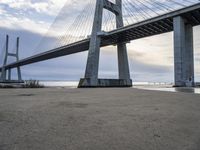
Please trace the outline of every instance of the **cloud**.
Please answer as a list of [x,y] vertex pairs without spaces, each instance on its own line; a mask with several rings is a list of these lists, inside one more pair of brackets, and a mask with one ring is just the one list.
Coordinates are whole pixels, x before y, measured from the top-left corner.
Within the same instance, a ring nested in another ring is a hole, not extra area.
[[48,15],[56,15],[59,11],[61,7],[65,4],[65,0],[42,0],[38,1],[28,0],[1,0],[0,4],[8,6],[8,7],[13,9],[26,11],[33,10],[39,13],[44,13]]
[[[49,35],[46,36],[59,36],[66,32],[67,28],[68,27],[74,22],[76,18],[83,10],[86,6],[87,3],[88,5],[89,0],[82,1],[76,0],[1,0],[0,3],[0,16],[1,22],[0,27],[4,27],[18,30],[23,30],[23,29],[38,33],[43,34],[47,33]],[[92,16],[91,13],[87,15],[93,18],[93,14]],[[94,4],[94,2],[90,2],[90,4]],[[73,29],[75,26],[74,24]],[[83,17],[86,18],[86,16]]]
[[2,15],[6,13],[6,11],[0,8],[0,15]]

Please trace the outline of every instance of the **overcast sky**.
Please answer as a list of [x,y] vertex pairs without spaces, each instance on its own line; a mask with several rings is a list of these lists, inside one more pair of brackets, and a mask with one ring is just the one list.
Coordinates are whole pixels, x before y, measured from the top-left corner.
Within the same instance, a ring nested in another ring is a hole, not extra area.
[[[11,39],[10,48],[9,50],[12,51],[15,43],[15,39],[18,35],[20,38],[20,59],[34,54],[40,52],[36,47],[41,46],[41,41],[43,38],[43,44],[45,43],[44,39],[51,42],[58,34],[68,26],[70,21],[72,21],[85,6],[87,0],[83,1],[71,0],[1,0],[0,3],[0,47],[0,51],[2,51],[4,45],[5,35],[9,34]],[[127,45],[129,57],[131,76],[134,82],[135,81],[164,82],[173,82],[173,33],[169,33],[137,40]],[[78,80],[84,76],[87,58],[87,52],[71,55],[51,60],[22,67],[22,71],[23,79],[57,80]],[[116,47],[113,46],[107,47],[101,49],[99,78],[117,78],[118,75],[117,70],[117,58]],[[200,27],[195,27],[194,30],[195,63],[195,72],[196,80],[200,81]],[[52,31],[45,35],[51,25],[56,20],[60,19],[59,25],[64,27],[57,26]],[[56,18],[65,3],[65,6],[61,13],[63,18]]]

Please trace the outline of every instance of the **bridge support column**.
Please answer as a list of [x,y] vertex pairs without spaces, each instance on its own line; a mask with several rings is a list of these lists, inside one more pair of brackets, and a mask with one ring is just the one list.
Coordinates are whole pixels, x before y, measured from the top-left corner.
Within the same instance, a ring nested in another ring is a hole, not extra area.
[[175,86],[185,86],[190,87],[194,86],[194,64],[193,45],[193,30],[192,25],[186,23],[188,22],[183,18],[184,17],[178,16],[174,18],[174,55],[175,75]]
[[8,80],[11,81],[11,69],[8,69]]
[[3,65],[4,65],[2,68],[1,78],[1,82],[5,82],[7,78],[7,71],[4,66],[6,65],[8,57],[8,53],[9,43],[9,37],[10,36],[6,35],[6,45],[5,54],[4,61]]
[[85,78],[80,80],[78,88],[91,87],[128,87],[132,86],[132,81],[130,78],[129,68],[128,61],[126,45],[125,43],[121,43],[117,44],[118,49],[119,79],[98,79],[99,62],[99,58],[101,42],[101,37],[99,33],[101,32],[102,22],[103,10],[104,8],[110,11],[116,15],[117,23],[117,28],[121,27],[123,26],[122,11],[122,4],[121,0],[116,0],[116,4],[113,3],[108,0],[96,0],[96,8],[93,26],[92,34],[91,36],[89,50],[87,63],[85,75]]
[[17,83],[23,82],[21,76],[21,72],[20,67],[17,67],[17,70],[18,80],[12,80],[11,77],[11,68],[7,68],[7,69],[4,67],[5,66],[7,65],[7,61],[9,56],[11,57],[15,57],[17,62],[18,60],[19,62],[19,37],[17,38],[16,47],[16,53],[9,53],[8,48],[9,50],[9,37],[7,34],[6,39],[6,51],[4,61],[4,66],[3,65],[2,70],[0,81],[1,82],[6,83],[10,83],[15,82],[13,83],[19,82]]
[[[120,79],[124,80],[128,82],[127,84],[132,85],[132,80],[130,80],[130,75],[128,59],[127,48],[125,43],[119,43],[118,45],[117,43],[118,57],[118,61],[119,75],[119,79]],[[121,12],[117,14],[116,17],[117,28],[123,27],[124,26],[123,21],[123,19],[122,12]],[[122,9],[122,0],[116,0],[116,4],[120,9],[121,11]]]
[[103,9],[103,0],[97,0],[96,3],[96,8],[95,15],[94,19],[93,28],[90,41],[88,57],[86,69],[85,74],[85,78],[80,80],[79,87],[93,87],[98,86],[98,77],[99,61],[100,47],[101,39],[99,35],[98,37],[98,32],[102,31],[101,30],[102,23]]
[[4,82],[6,80],[7,72],[3,66],[1,73],[1,75],[0,82]]

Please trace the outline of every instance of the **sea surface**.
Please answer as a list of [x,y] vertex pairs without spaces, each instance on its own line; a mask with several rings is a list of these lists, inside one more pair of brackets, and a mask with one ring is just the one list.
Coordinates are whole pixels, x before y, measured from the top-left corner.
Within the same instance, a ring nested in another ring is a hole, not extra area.
[[[133,82],[133,88],[148,90],[163,91],[174,92],[178,92],[193,93],[200,94],[200,88],[176,88],[172,87],[173,85],[169,83],[158,83],[142,82]],[[76,88],[78,85],[78,81],[40,81],[41,84],[48,87],[63,87]]]

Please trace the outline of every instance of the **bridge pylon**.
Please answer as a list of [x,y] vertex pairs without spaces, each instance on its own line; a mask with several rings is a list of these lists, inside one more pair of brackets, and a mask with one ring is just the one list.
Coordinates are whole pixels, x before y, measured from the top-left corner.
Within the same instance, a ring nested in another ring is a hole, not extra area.
[[175,75],[175,86],[187,87],[191,87],[195,86],[194,75],[194,61],[193,34],[193,27],[187,20],[187,19],[181,16],[177,16],[173,18],[174,30],[174,55]]
[[1,74],[0,81],[0,82],[5,83],[18,83],[22,82],[21,71],[20,67],[17,67],[17,73],[18,79],[16,80],[12,80],[11,76],[12,72],[11,73],[11,68],[5,68],[6,64],[7,66],[8,57],[12,57],[16,58],[16,61],[19,61],[19,37],[17,37],[16,46],[16,52],[14,53],[10,53],[9,50],[9,37],[7,34],[6,39],[6,50],[5,54],[4,61]]
[[87,64],[85,74],[85,78],[81,79],[79,83],[79,88],[90,87],[131,87],[132,85],[132,81],[130,78],[129,66],[128,59],[126,43],[122,43],[120,42],[117,44],[118,56],[119,79],[98,79],[99,61],[100,48],[102,31],[101,30],[102,27],[103,9],[107,9],[108,10],[115,15],[116,15],[116,27],[119,28],[124,26],[123,22],[122,9],[122,0],[115,0],[115,3],[113,3],[108,0],[96,0],[96,6],[95,15],[94,19],[92,32],[90,40],[89,50]]

